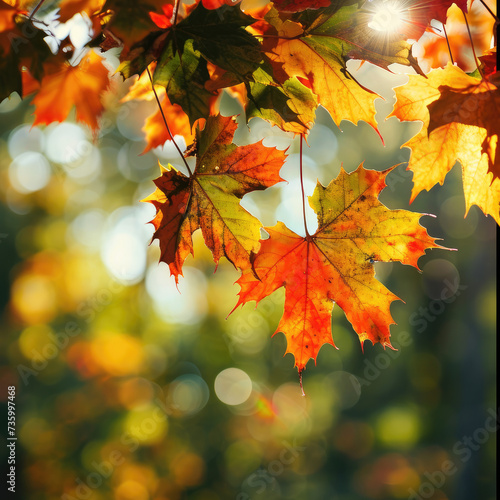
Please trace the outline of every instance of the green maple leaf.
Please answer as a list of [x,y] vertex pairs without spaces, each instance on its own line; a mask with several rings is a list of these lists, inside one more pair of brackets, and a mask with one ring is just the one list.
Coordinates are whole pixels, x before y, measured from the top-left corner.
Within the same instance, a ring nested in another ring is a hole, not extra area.
[[256,38],[244,28],[252,24],[257,20],[241,12],[239,6],[231,6],[225,5],[218,9],[212,10],[205,9],[201,1],[194,11],[185,19],[178,24],[175,29],[177,36],[193,40],[193,47],[201,53],[205,59],[235,75],[237,83],[252,79],[252,75],[262,62],[263,58],[260,45]]

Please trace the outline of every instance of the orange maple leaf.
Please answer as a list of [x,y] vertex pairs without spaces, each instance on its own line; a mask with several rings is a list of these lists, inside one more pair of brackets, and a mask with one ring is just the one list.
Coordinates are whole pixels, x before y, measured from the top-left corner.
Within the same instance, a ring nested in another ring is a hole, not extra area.
[[31,11],[37,5],[38,1],[36,0],[2,0],[3,2],[4,3],[16,8],[22,11],[26,14]]
[[478,205],[485,214],[491,214],[500,225],[499,203],[500,199],[499,159],[496,150],[498,135],[498,115],[500,108],[500,90],[485,79],[481,80],[467,75],[458,67],[448,64],[445,69],[437,69],[430,72],[426,78],[411,75],[408,84],[395,88],[397,100],[393,113],[389,116],[396,116],[399,120],[411,121],[418,120],[424,122],[420,132],[401,147],[409,147],[412,151],[408,167],[413,173],[414,186],[412,191],[411,202],[423,190],[430,190],[436,183],[443,184],[446,175],[458,159],[461,165],[467,214],[473,204]]
[[163,14],[158,14],[155,12],[148,12],[151,19],[158,27],[162,29],[166,29],[172,26],[172,22],[171,20],[173,15],[174,7],[172,4],[167,4],[162,6]]
[[101,99],[101,95],[107,88],[109,84],[109,70],[103,63],[103,58],[91,50],[77,66],[72,66],[66,62],[62,64],[51,64],[41,82],[40,88],[33,101],[35,108],[35,120],[33,125],[64,121],[74,106],[76,109],[76,120],[85,123],[96,133],[99,127],[98,121],[104,109]]
[[18,14],[26,14],[26,12],[18,9],[16,5],[11,5],[8,3],[0,0],[0,55],[4,57],[6,53],[10,50],[12,42],[11,38],[13,30],[17,29],[15,19]]
[[[173,136],[180,135],[184,137],[186,144],[190,144],[194,138],[188,115],[183,111],[182,107],[176,104],[172,104],[165,92],[165,88],[159,85],[155,85],[155,91],[161,103],[161,107]],[[168,140],[172,140],[172,136],[168,132],[161,110],[157,109],[154,113],[147,117],[143,129],[145,133],[146,147],[143,152],[143,154],[154,148],[162,145]],[[147,71],[144,71],[129,89],[127,93],[121,100],[121,102],[126,102],[137,99],[150,101],[155,99],[155,92],[153,92],[152,85]],[[156,61],[149,65],[150,72],[152,75],[156,66]],[[204,119],[199,119],[200,129],[205,122]],[[215,105],[210,108],[215,111]],[[214,94],[214,103],[217,98]]]
[[144,154],[153,148],[163,145],[168,140],[173,140],[172,136],[179,135],[185,138],[186,144],[190,144],[193,140],[194,136],[190,125],[188,116],[178,104],[171,104],[166,94],[161,103],[162,110],[167,120],[171,134],[167,130],[162,113],[158,110],[146,119],[143,129],[147,145],[143,152]]
[[448,48],[449,45],[454,58],[454,62],[463,69],[470,69],[471,65],[469,55],[470,51],[469,44],[469,40],[466,31],[447,28],[447,37],[440,34],[434,34],[421,42],[422,46],[423,54],[419,60],[423,67],[427,66],[428,69],[435,69],[440,68],[446,65],[450,59]]
[[106,0],[63,0],[59,6],[59,18],[61,22],[65,22],[74,16],[75,14],[84,12],[86,14],[90,17],[100,12],[105,4]]
[[[422,65],[431,68],[439,68],[445,66],[450,59],[450,52],[448,48],[448,43],[455,63],[465,71],[473,71],[476,67],[469,37],[463,14],[463,9],[453,4],[448,11],[448,18],[446,24],[446,37],[442,29],[419,42],[424,54],[418,58]],[[476,53],[483,53],[489,49],[494,26],[494,19],[479,2],[474,2],[467,16],[472,33]]]
[[271,237],[262,241],[260,250],[253,258],[253,268],[245,271],[237,282],[241,287],[237,306],[253,300],[257,302],[284,285],[286,291],[284,313],[276,331],[282,331],[287,339],[287,351],[294,355],[296,368],[301,372],[312,357],[315,361],[322,344],[334,345],[331,332],[331,313],[334,302],[341,307],[357,333],[362,345],[365,339],[391,348],[389,326],[394,323],[390,313],[390,303],[400,299],[375,279],[373,261],[400,262],[418,268],[417,260],[429,248],[441,248],[419,223],[421,214],[403,210],[390,210],[378,201],[378,195],[386,185],[385,179],[390,169],[382,172],[367,170],[361,166],[354,172],[348,175],[342,168],[338,178],[325,187],[318,183],[310,202],[318,217],[318,229],[315,234],[302,237],[291,231],[281,222],[271,228],[265,228]]
[[14,28],[15,24],[14,17],[18,14],[18,10],[12,6],[0,0],[0,33]]
[[157,209],[156,217],[151,221],[155,228],[153,239],[159,239],[161,254],[160,260],[167,263],[177,282],[185,259],[189,254],[193,254],[192,233],[200,227],[206,244],[212,252],[216,264],[223,255],[237,267],[242,269],[250,266],[250,252],[258,251],[261,223],[238,203],[243,195],[251,191],[264,189],[281,181],[279,171],[285,159],[285,152],[263,146],[262,141],[251,145],[238,147],[231,142],[237,126],[232,117],[210,116],[203,131],[197,130],[196,138],[197,158],[195,171],[188,177],[170,166],[162,169],[162,175],[155,180],[157,190],[145,200],[152,203]]

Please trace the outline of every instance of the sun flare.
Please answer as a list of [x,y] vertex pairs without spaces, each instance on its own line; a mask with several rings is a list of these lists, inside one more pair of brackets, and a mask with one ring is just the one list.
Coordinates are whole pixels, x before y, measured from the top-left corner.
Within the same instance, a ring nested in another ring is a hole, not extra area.
[[403,18],[404,8],[395,1],[389,0],[374,6],[373,15],[370,22],[367,25],[374,30],[391,34],[396,33],[402,29],[404,22]]

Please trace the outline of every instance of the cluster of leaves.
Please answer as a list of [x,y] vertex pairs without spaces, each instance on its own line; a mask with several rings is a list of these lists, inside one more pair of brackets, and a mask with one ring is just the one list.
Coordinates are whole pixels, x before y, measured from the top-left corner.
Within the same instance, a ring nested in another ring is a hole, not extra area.
[[[378,131],[374,101],[379,95],[358,83],[346,66],[349,59],[366,61],[387,70],[393,62],[415,69],[408,83],[396,89],[397,100],[393,113],[399,120],[423,122],[420,132],[403,146],[411,148],[410,168],[414,180],[413,197],[441,182],[458,159],[462,167],[467,212],[474,203],[500,223],[500,168],[496,153],[500,99],[494,49],[480,58],[477,71],[469,75],[453,63],[424,74],[412,52],[410,39],[418,40],[434,20],[445,22],[452,0],[411,0],[398,10],[398,25],[387,34],[372,27],[377,9],[389,9],[387,1],[360,2],[356,0],[276,0],[272,2],[217,0],[186,1],[72,0],[33,2],[6,0],[0,2],[0,100],[15,92],[24,97],[34,92],[35,125],[64,120],[74,106],[77,120],[90,125],[97,137],[100,117],[104,110],[103,95],[110,83],[108,70],[99,52],[121,47],[119,72],[126,78],[137,77],[125,99],[157,99],[160,109],[145,122],[147,151],[180,134],[190,145],[184,155],[196,155],[196,168],[186,176],[169,164],[155,181],[157,189],[148,199],[158,209],[153,222],[163,260],[178,281],[185,258],[193,252],[192,233],[199,228],[217,263],[224,256],[241,271],[239,302],[259,301],[283,285],[286,289],[285,312],[277,329],[287,336],[287,351],[292,353],[300,373],[325,343],[333,344],[329,321],[334,301],[344,310],[360,339],[389,346],[390,304],[399,299],[374,278],[374,261],[399,262],[419,268],[417,262],[427,249],[440,247],[419,223],[421,214],[387,208],[377,200],[389,171],[375,172],[360,167],[350,175],[343,171],[326,187],[318,183],[309,203],[318,216],[318,230],[311,236],[305,224],[305,238],[294,233],[282,223],[266,229],[269,239],[260,240],[261,223],[239,204],[242,197],[253,190],[263,190],[281,181],[279,173],[287,154],[259,143],[238,148],[232,141],[236,126],[234,119],[220,116],[218,108],[223,89],[240,101],[248,121],[257,116],[290,133],[306,136],[314,122],[317,105],[325,107],[335,123],[365,121]],[[70,36],[47,43],[51,27],[37,18],[37,14],[57,7],[61,23],[80,13],[88,23],[92,35],[85,46],[76,48]],[[458,6],[466,16],[467,0],[457,0]]]

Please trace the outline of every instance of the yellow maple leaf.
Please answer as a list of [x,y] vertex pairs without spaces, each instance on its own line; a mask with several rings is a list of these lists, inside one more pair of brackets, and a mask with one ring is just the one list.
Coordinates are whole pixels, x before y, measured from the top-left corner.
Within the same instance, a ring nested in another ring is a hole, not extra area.
[[413,66],[419,72],[419,68],[411,53],[411,47],[401,36],[387,41],[378,39],[374,30],[370,28],[369,17],[360,14],[356,5],[333,6],[323,11],[312,21],[300,25],[289,20],[283,23],[272,9],[265,18],[275,30],[276,35],[266,35],[263,44],[266,54],[273,63],[275,76],[279,81],[283,80],[283,73],[290,77],[296,77],[309,86],[318,99],[319,103],[327,109],[335,123],[339,126],[342,120],[348,120],[356,124],[362,119],[377,130],[374,101],[379,95],[362,86],[347,69],[346,63],[347,59],[358,59],[370,62],[384,68],[393,63]]
[[[461,164],[467,214],[473,204],[479,206],[484,213],[492,216],[500,224],[499,206],[500,202],[500,180],[498,176],[498,161],[496,157],[496,144],[495,135],[488,135],[489,121],[492,128],[498,119],[493,116],[500,103],[500,97],[498,89],[487,81],[474,78],[466,74],[458,67],[448,64],[445,68],[431,71],[427,78],[412,75],[408,84],[395,88],[397,100],[392,116],[405,121],[420,121],[424,123],[418,134],[405,143],[402,147],[409,147],[412,151],[408,167],[413,173],[414,186],[412,191],[411,202],[423,190],[430,190],[436,183],[443,184],[446,175],[458,160]],[[496,174],[490,171],[490,161]],[[432,121],[430,110],[434,110]]]

